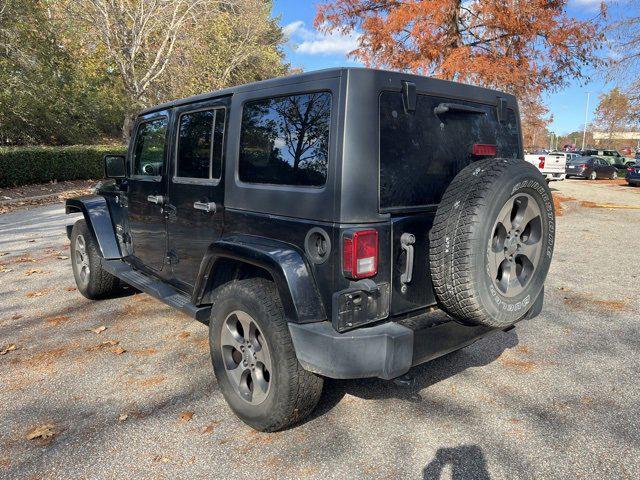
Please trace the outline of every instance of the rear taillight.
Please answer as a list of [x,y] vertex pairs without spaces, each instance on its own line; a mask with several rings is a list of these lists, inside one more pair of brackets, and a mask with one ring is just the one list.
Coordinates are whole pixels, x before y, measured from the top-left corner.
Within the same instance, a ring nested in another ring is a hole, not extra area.
[[629,172],[634,172],[634,168],[632,167],[628,167],[627,170]]
[[357,279],[374,276],[377,272],[378,258],[378,234],[376,230],[363,230],[350,233],[346,233],[343,239],[343,272],[346,277]]
[[578,165],[578,168],[582,168],[583,169],[587,168],[587,165],[585,164],[582,164]]
[[539,159],[539,168],[542,169],[545,167],[545,158],[544,156],[540,156]]
[[496,146],[491,144],[473,144],[473,155],[478,156],[496,156]]

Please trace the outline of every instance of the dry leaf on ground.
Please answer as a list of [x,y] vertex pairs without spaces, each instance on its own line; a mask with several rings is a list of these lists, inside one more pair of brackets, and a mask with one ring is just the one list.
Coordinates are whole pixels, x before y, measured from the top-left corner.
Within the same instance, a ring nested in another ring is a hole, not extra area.
[[70,258],[68,256],[60,255],[56,257],[58,258],[56,259],[62,260],[66,260]]
[[27,440],[44,439],[48,439],[54,437],[57,433],[56,429],[54,424],[48,423],[49,424],[44,424],[36,427],[31,430],[27,435]]
[[119,341],[115,340],[107,340],[86,349],[88,351],[93,351],[106,348],[109,347],[114,347],[119,344]]
[[23,315],[19,314],[15,314],[10,318],[13,320],[17,320],[23,317]]
[[72,292],[77,290],[77,288],[75,287],[68,287],[67,286],[66,291]]
[[214,421],[202,429],[202,433],[205,434],[211,433],[217,426],[220,422],[218,421]]
[[35,239],[32,239],[28,240],[28,243],[35,243],[36,241]]
[[128,414],[122,414],[118,416],[118,421],[123,422],[127,420],[128,418]]
[[189,422],[192,418],[194,414],[194,412],[186,411],[184,411],[179,414],[179,420],[184,423]]
[[5,355],[10,352],[16,350],[17,348],[16,344],[9,344],[1,350],[0,351],[0,355]]
[[25,274],[25,275],[30,276],[30,275],[42,273],[42,270],[38,269],[31,269],[33,270],[28,270]]
[[112,353],[117,354],[115,355],[120,355],[126,352],[126,350],[125,349],[121,347],[118,347],[116,348],[108,350]]
[[97,334],[99,334],[106,330],[108,328],[105,326],[100,326],[89,330]]

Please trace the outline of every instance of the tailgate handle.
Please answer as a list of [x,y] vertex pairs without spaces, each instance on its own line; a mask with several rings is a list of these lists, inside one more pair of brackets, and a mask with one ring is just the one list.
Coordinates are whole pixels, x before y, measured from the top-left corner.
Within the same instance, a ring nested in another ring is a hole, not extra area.
[[401,247],[406,253],[406,257],[405,272],[401,274],[400,280],[402,284],[410,283],[412,279],[412,274],[414,258],[414,251],[415,235],[408,233],[403,233],[400,240],[401,242]]

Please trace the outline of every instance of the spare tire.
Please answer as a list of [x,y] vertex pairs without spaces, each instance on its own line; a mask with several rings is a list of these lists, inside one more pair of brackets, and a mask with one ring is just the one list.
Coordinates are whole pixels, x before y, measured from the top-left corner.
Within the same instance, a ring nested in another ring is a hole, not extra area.
[[555,234],[555,216],[551,192],[541,173],[531,164],[519,159],[487,159],[470,164],[456,176],[447,189],[438,208],[430,235],[430,267],[435,293],[440,307],[457,321],[465,324],[504,328],[513,324],[526,314],[542,291],[553,253]]

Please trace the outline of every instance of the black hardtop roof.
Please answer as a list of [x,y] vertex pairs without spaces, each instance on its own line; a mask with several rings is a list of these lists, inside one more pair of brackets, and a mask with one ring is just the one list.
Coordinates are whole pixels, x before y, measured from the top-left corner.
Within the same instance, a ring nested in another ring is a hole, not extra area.
[[426,81],[451,86],[462,86],[466,89],[471,88],[502,96],[512,96],[499,91],[440,79],[401,72],[359,67],[338,67],[296,74],[240,85],[167,102],[144,109],[139,113],[142,115],[175,107],[239,93],[261,90],[289,85],[293,85],[306,82],[339,77],[348,76],[350,72],[356,72],[373,76],[385,75],[392,79],[412,80],[418,85]]

